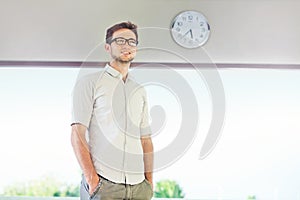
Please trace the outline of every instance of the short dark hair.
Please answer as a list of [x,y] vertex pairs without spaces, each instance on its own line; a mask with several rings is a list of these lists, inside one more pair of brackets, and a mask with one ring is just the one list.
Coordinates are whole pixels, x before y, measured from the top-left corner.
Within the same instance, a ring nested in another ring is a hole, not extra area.
[[137,42],[138,40],[137,25],[134,24],[129,21],[127,22],[122,22],[114,25],[107,29],[106,34],[106,43],[110,44],[112,39],[113,33],[119,30],[124,28],[127,29],[131,30],[135,35],[136,37]]

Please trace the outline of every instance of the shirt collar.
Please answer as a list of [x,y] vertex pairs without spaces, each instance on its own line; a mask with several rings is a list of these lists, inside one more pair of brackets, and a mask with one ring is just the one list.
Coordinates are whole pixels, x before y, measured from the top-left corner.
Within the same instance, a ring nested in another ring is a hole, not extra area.
[[116,78],[122,79],[122,74],[118,71],[112,67],[108,64],[106,64],[105,68],[107,73],[108,73],[112,76]]
[[[118,71],[112,67],[108,64],[106,64],[105,69],[107,73],[108,73],[113,77],[121,79],[123,78],[122,74]],[[128,80],[133,78],[129,72],[131,71],[129,69],[127,76],[126,80],[127,78]]]

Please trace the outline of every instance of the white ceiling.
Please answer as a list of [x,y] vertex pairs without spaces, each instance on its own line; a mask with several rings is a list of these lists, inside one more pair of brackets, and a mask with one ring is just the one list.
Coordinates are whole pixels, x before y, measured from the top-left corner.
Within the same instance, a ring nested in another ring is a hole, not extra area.
[[[205,62],[210,61],[220,63],[260,63],[283,64],[300,64],[300,0],[254,0],[250,1],[244,0],[130,0],[126,1],[114,0],[105,1],[97,0],[22,0],[0,0],[0,23],[1,27],[0,36],[0,60],[10,60],[69,61],[96,60],[104,61],[108,58],[101,50],[101,45],[92,51],[96,46],[104,41],[104,35],[107,27],[117,22],[129,20],[139,25],[141,48],[136,61],[157,62],[161,61],[180,62],[184,58],[199,62]],[[211,27],[211,36],[205,47],[194,50],[189,50],[181,48],[174,43],[169,33],[169,29],[172,18],[178,13],[190,9],[200,11],[207,17]]]

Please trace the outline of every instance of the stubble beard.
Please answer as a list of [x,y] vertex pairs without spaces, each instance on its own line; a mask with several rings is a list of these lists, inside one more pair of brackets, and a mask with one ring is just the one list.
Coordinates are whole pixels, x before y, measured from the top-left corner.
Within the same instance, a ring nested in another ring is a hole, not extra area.
[[127,64],[134,60],[134,58],[133,57],[125,60],[125,59],[120,58],[122,57],[113,56],[113,59],[117,62],[123,64]]

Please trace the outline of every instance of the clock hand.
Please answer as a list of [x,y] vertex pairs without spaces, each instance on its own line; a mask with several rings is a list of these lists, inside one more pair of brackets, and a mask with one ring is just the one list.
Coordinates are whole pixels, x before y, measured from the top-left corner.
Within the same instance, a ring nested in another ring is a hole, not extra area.
[[188,30],[182,37],[182,38],[186,36],[189,32]]
[[185,33],[181,38],[185,37],[189,32],[191,34],[191,38],[193,38],[192,29],[191,29]]

